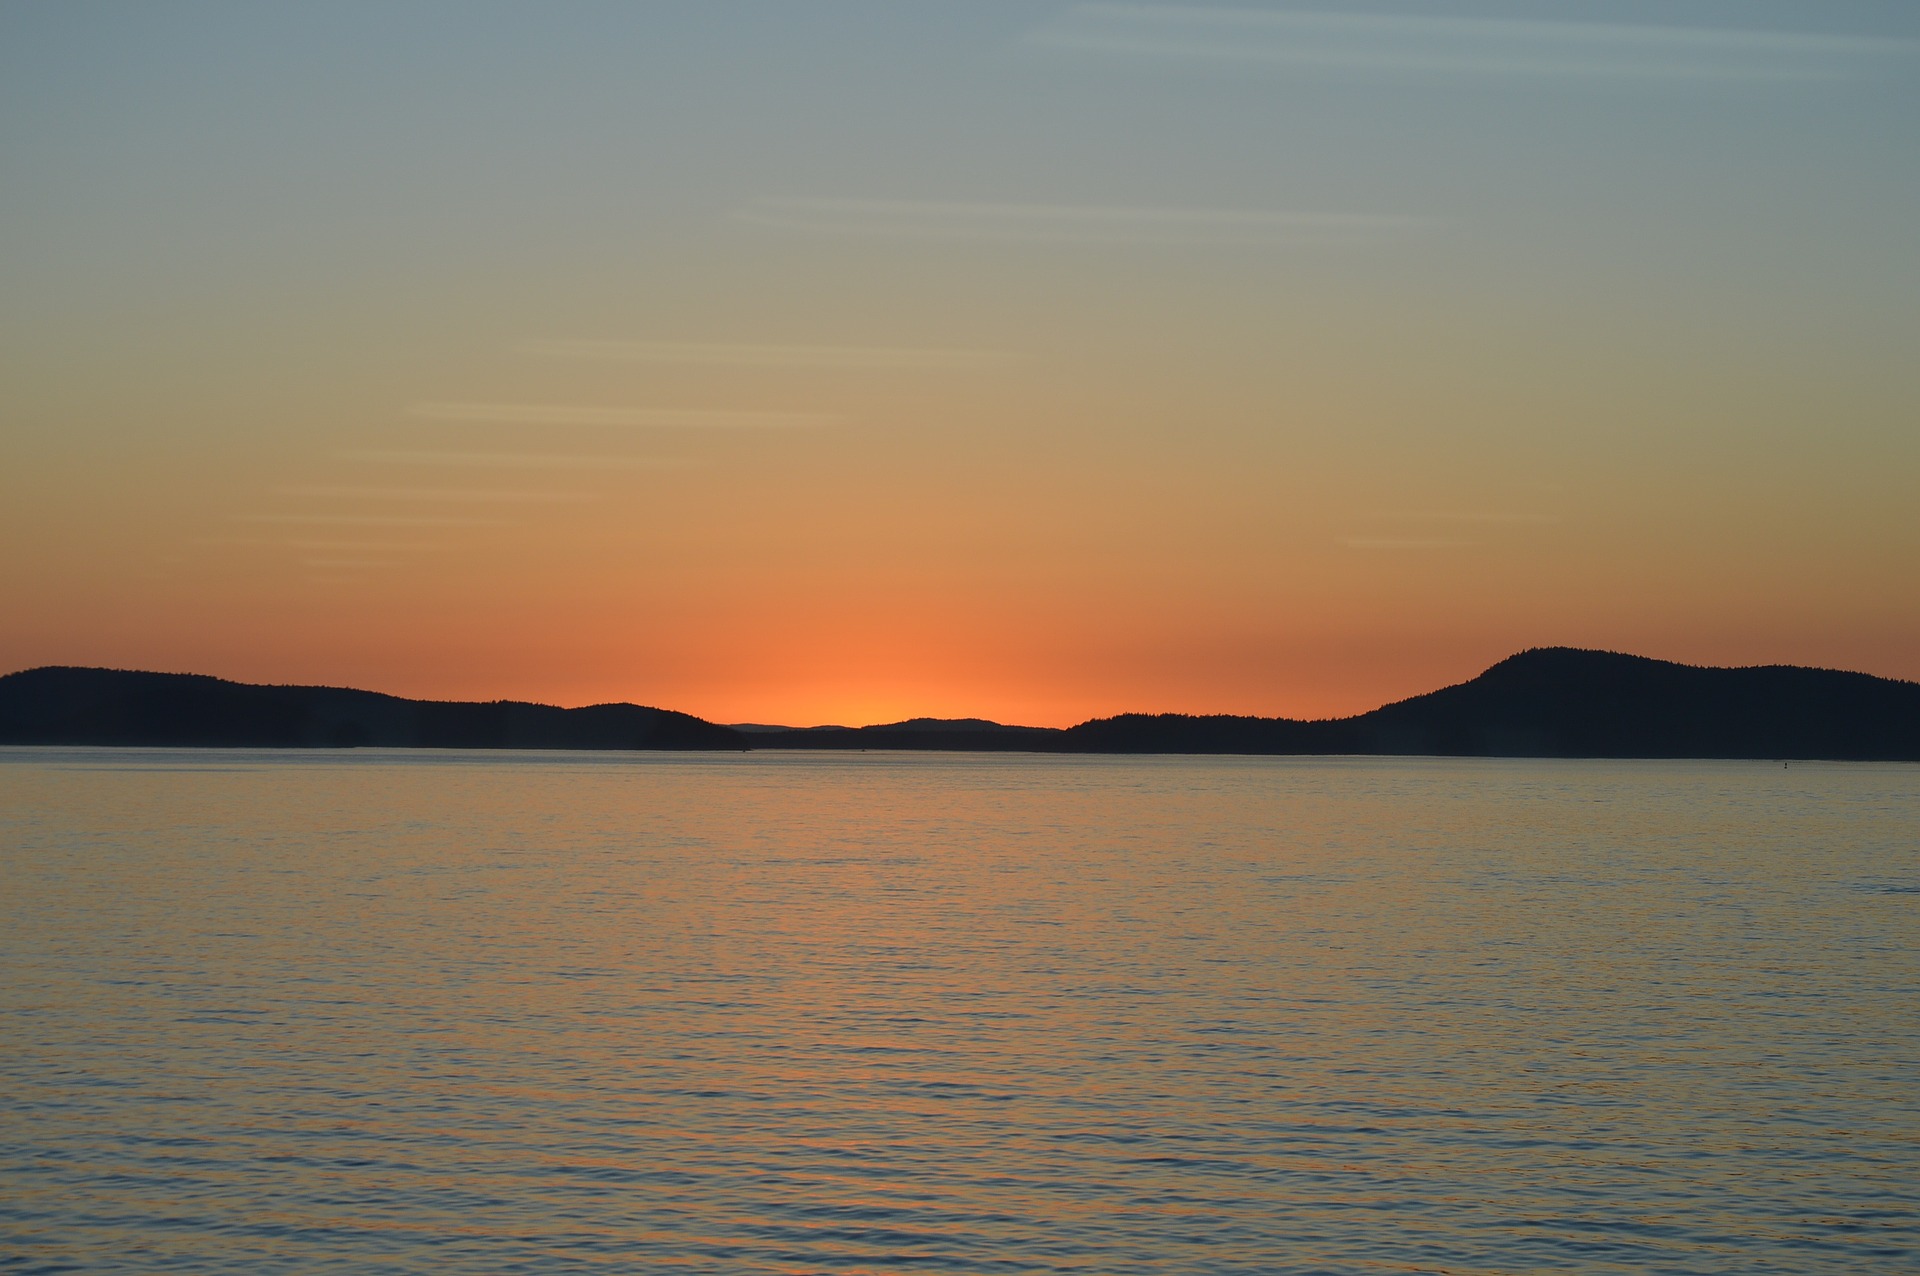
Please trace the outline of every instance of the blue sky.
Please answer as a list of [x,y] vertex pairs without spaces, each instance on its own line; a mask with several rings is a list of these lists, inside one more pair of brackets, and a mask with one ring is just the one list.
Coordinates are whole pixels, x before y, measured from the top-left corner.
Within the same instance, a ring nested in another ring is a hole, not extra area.
[[[1880,3],[1290,4],[823,3],[9,6],[0,17],[0,401],[8,533],[0,580],[32,615],[0,633],[9,664],[81,659],[380,684],[399,690],[647,697],[717,714],[965,709],[1059,717],[1104,706],[1330,711],[1414,689],[1539,640],[1618,646],[1694,660],[1808,660],[1920,676],[1920,613],[1893,584],[1920,575],[1909,493],[1919,475],[1920,302],[1920,9]],[[901,615],[920,659],[875,654],[858,635]],[[796,616],[815,644],[766,637]]]

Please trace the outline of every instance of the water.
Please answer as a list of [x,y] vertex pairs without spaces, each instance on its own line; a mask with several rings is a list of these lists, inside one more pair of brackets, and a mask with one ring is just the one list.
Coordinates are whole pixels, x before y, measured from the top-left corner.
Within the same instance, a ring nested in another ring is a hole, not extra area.
[[1297,759],[1128,759],[930,755],[286,754],[0,750],[0,1270],[864,1273],[1890,1272],[1920,1270],[1920,772],[1911,766]]

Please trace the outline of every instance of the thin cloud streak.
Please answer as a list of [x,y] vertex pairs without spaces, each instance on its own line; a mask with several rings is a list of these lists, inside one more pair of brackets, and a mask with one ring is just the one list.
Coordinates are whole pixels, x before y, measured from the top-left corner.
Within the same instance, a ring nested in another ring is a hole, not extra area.
[[231,516],[233,522],[256,524],[315,525],[385,527],[494,527],[507,525],[500,520],[444,516],[329,514],[244,514]]
[[1301,246],[1358,244],[1402,237],[1431,227],[1427,218],[1385,214],[1305,212],[1232,209],[947,202],[825,198],[766,197],[734,213],[737,221],[778,230],[828,235],[927,240],[1109,244],[1195,244]]
[[1371,511],[1359,516],[1365,519],[1383,522],[1423,522],[1485,524],[1550,524],[1562,521],[1559,515],[1546,514],[1486,511]]
[[1342,539],[1341,543],[1348,548],[1364,550],[1402,550],[1421,551],[1455,549],[1472,547],[1481,543],[1475,540],[1443,538],[1355,537]]
[[437,550],[440,546],[429,543],[417,543],[324,539],[294,539],[255,537],[198,537],[189,543],[203,546],[263,548],[287,550],[387,553],[410,553]]
[[1383,74],[1406,73],[1543,79],[1713,81],[1813,81],[1849,78],[1870,66],[1873,60],[1915,52],[1913,41],[1785,32],[1600,23],[1119,4],[1081,4],[1022,38],[1025,47],[1055,52]]
[[590,361],[817,370],[977,370],[1003,366],[1014,361],[1014,356],[1004,351],[963,349],[711,343],[589,339],[528,341],[518,347],[521,353],[537,357]]
[[307,485],[274,488],[276,493],[307,498],[432,503],[515,504],[560,504],[598,501],[603,495],[592,492],[558,492],[468,489],[410,488]]
[[830,414],[790,412],[636,408],[583,405],[520,403],[421,403],[408,410],[411,416],[432,421],[471,424],[689,429],[809,428],[835,424],[844,419]]
[[625,470],[687,468],[699,462],[680,458],[655,458],[608,455],[385,450],[351,450],[337,453],[339,460],[372,464],[416,466],[440,466],[494,469]]

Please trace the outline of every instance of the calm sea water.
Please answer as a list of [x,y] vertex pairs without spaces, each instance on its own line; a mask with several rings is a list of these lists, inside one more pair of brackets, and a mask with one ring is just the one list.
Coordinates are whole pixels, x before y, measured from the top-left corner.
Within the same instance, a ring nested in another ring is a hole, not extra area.
[[852,755],[662,756],[28,750],[0,751],[0,1270],[852,1273],[1894,1272],[1920,1269],[1920,768],[1910,766]]

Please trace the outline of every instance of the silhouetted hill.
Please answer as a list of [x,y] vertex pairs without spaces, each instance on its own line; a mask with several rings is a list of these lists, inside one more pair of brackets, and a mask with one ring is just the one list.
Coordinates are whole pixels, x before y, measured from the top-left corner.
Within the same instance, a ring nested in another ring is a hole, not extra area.
[[571,709],[509,701],[478,703],[409,700],[373,692],[337,688],[241,684],[205,676],[48,666],[0,677],[0,744],[240,747],[381,747],[572,749],[745,749],[748,742],[737,732],[685,714],[624,703]]
[[981,719],[944,719],[918,718],[895,723],[854,728],[831,726],[752,732],[749,738],[756,749],[892,749],[954,751],[1063,751],[1067,734],[1061,729],[1008,726]]
[[1470,682],[1397,703],[1353,720],[1370,752],[1552,756],[1920,759],[1920,685],[1841,671],[1786,666],[1701,668],[1621,654],[1558,648],[1531,650],[1501,662]]
[[[806,729],[786,725],[754,723],[732,723],[727,725],[732,729],[744,733],[775,733]],[[847,729],[841,726],[833,729]]]
[[759,728],[746,733],[671,711],[627,705],[566,709],[515,702],[469,703],[414,701],[353,689],[240,685],[209,677],[48,667],[0,677],[0,743],[281,747],[371,745],[406,747],[642,749],[867,749],[1113,753],[1354,754],[1485,756],[1920,760],[1920,684],[1836,671],[1795,667],[1703,668],[1605,652],[1552,648],[1523,651],[1463,683],[1346,719],[1315,721],[1233,716],[1121,715],[1062,729],[1009,726],[976,719],[917,719],[871,727]]
[[1181,753],[1298,754],[1351,752],[1325,731],[1328,724],[1287,719],[1226,715],[1128,714],[1085,722],[1062,732],[1063,751],[1117,753]]
[[959,731],[1015,731],[1032,730],[1032,728],[1011,727],[989,720],[976,718],[945,719],[925,717],[919,717],[892,723],[876,725],[865,729],[895,731],[931,731],[936,732]]
[[1346,719],[1314,722],[1236,717],[1128,716],[1090,721],[1065,732],[1074,751],[1124,752],[1325,753],[1485,756],[1920,760],[1920,684],[1839,671],[1794,667],[1704,668],[1600,651],[1548,647],[1511,656],[1470,681]]

